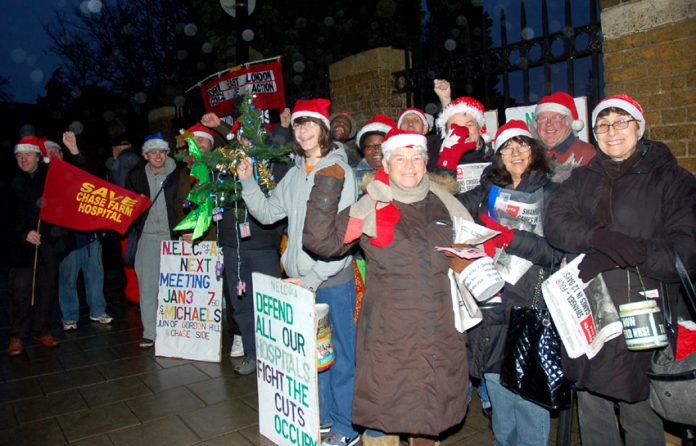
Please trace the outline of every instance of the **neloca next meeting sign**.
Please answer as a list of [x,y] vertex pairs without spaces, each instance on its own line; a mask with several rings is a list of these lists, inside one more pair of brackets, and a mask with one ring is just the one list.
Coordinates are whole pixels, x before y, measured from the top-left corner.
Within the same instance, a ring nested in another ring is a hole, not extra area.
[[215,242],[203,242],[192,244],[184,241],[168,240],[161,243],[160,268],[155,351],[156,356],[163,356],[214,362],[221,362],[222,299],[222,271],[223,259],[221,251]]
[[254,311],[256,329],[258,402],[259,412],[259,432],[278,445],[301,446],[316,446],[320,440],[317,374],[315,299],[313,291],[260,273],[253,273]]

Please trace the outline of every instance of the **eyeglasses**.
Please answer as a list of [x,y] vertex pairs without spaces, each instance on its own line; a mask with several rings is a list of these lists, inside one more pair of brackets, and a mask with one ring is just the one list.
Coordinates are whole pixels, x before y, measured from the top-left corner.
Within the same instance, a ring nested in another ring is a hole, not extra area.
[[505,156],[510,155],[512,154],[515,149],[518,153],[525,153],[530,151],[531,150],[531,146],[525,143],[526,144],[522,144],[515,146],[509,145],[509,144],[504,146],[503,148],[499,149],[500,154]]
[[301,128],[313,128],[317,126],[318,124],[317,122],[309,120],[306,121],[302,123],[293,123],[292,126],[293,130],[298,130]]
[[366,150],[380,150],[381,148],[381,143],[377,143],[379,144],[368,144],[363,146],[363,149]]
[[602,134],[608,132],[610,127],[612,127],[616,130],[622,130],[627,128],[630,122],[634,122],[638,120],[635,119],[620,119],[611,124],[606,123],[598,124],[593,128],[594,134]]
[[557,114],[550,117],[538,117],[534,120],[538,128],[541,125],[553,124],[557,124],[563,121],[566,117],[566,116],[561,114]]

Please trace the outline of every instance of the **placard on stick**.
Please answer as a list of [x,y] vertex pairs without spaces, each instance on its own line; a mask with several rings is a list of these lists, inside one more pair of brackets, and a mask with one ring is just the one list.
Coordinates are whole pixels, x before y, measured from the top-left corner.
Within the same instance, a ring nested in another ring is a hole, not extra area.
[[202,242],[191,245],[187,241],[162,241],[160,255],[160,268],[155,351],[156,356],[162,356],[214,362],[221,362],[222,296],[222,269],[223,259],[221,251],[215,242]]
[[256,326],[257,371],[259,422],[259,430],[261,434],[279,445],[314,446],[320,443],[316,347],[315,297],[312,291],[267,275],[253,272],[254,314]]

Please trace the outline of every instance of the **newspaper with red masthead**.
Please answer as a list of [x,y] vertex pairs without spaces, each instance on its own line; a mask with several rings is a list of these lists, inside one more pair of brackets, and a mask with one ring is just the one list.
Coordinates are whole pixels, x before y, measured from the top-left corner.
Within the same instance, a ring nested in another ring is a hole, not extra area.
[[586,284],[578,276],[579,272],[578,265],[584,257],[583,253],[559,270],[542,283],[543,297],[558,331],[568,355],[572,358],[576,358],[584,354],[590,359],[598,353],[606,342],[622,334],[623,328],[616,307],[611,298],[601,273]]

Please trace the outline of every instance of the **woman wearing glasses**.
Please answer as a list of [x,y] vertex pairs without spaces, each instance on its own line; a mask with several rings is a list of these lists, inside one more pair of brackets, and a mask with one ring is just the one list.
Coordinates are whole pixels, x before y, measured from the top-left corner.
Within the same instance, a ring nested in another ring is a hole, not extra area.
[[[548,410],[506,389],[499,381],[511,306],[516,305],[530,306],[541,280],[549,275],[559,262],[562,253],[551,248],[544,238],[541,223],[543,219],[543,204],[557,185],[550,180],[550,169],[546,160],[544,148],[533,137],[525,123],[519,120],[511,120],[498,130],[494,144],[495,152],[491,159],[492,165],[484,171],[479,187],[458,196],[460,200],[478,222],[502,232],[484,246],[488,255],[494,255],[496,248],[503,248],[506,253],[528,260],[533,264],[515,284],[506,283],[500,296],[479,304],[483,315],[483,322],[468,332],[468,342],[471,376],[485,379],[492,406],[492,425],[496,445],[546,445],[549,437],[550,419]],[[513,194],[526,199],[534,210],[532,218],[514,218],[506,211],[511,203],[504,198]]]
[[[679,279],[675,270],[673,250],[677,250],[691,274],[696,273],[696,178],[678,165],[666,144],[642,138],[646,127],[645,115],[640,105],[628,95],[620,94],[601,101],[592,112],[593,131],[599,147],[597,155],[587,166],[576,169],[554,196],[546,213],[545,230],[551,244],[568,252],[587,254],[579,266],[581,279],[587,281],[601,273],[616,305],[645,299],[641,293],[645,290],[652,295],[659,294],[660,282],[667,282],[670,296],[676,296]],[[664,445],[662,420],[650,409],[648,371],[653,351],[629,351],[622,335],[605,344],[601,351],[590,360],[583,356],[564,363],[568,377],[577,383],[580,432],[583,445]],[[617,406],[623,441],[615,416]]]
[[329,133],[329,113],[330,101],[325,99],[297,100],[291,116],[291,125],[295,143],[295,165],[288,171],[269,197],[265,196],[253,177],[253,166],[249,158],[238,164],[237,173],[242,185],[242,196],[251,215],[263,224],[270,224],[284,218],[288,219],[288,246],[280,259],[288,276],[288,281],[316,291],[316,303],[330,303],[329,314],[336,357],[335,363],[318,377],[321,426],[331,430],[324,442],[324,446],[351,446],[357,442],[358,436],[352,425],[351,412],[355,366],[354,351],[355,326],[353,316],[355,309],[356,295],[351,255],[329,259],[312,257],[303,249],[302,240],[308,198],[314,184],[316,172],[325,167],[334,166],[345,173],[345,180],[341,189],[338,210],[349,207],[357,198],[357,185],[345,151],[334,144]]

